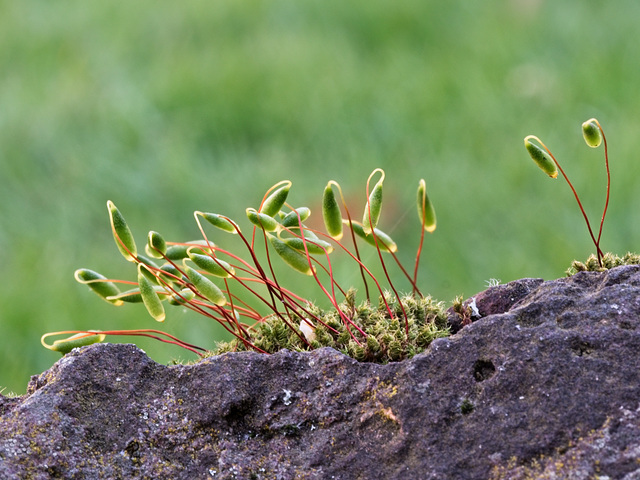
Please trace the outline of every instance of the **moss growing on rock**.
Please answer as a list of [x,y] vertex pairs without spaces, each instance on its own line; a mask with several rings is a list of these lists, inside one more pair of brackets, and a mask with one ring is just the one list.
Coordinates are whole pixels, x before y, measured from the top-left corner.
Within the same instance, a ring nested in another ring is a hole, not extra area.
[[[337,310],[323,310],[313,304],[307,309],[323,322],[307,323],[302,312],[281,317],[272,315],[256,325],[251,331],[251,343],[269,354],[285,348],[294,351],[303,351],[325,347],[331,347],[360,361],[384,363],[404,360],[424,351],[435,338],[449,336],[449,330],[444,304],[434,300],[429,296],[404,296],[401,301],[408,319],[408,335],[406,330],[401,305],[391,295],[387,295],[386,299],[394,315],[392,319],[381,298],[377,306],[367,300],[355,306],[353,293],[349,293],[346,300],[338,306],[342,313],[352,321],[348,328]],[[227,352],[248,350],[246,345],[238,339],[222,343],[208,355],[216,355]],[[296,325],[295,331],[288,327],[286,322]],[[305,337],[310,342],[310,348],[300,338]]]
[[628,252],[628,253],[621,257],[611,253],[605,253],[602,258],[602,265],[599,264],[597,256],[592,254],[584,263],[576,260],[573,261],[571,267],[566,272],[567,276],[570,276],[582,271],[587,271],[602,272],[618,266],[627,265],[640,265],[640,255]]

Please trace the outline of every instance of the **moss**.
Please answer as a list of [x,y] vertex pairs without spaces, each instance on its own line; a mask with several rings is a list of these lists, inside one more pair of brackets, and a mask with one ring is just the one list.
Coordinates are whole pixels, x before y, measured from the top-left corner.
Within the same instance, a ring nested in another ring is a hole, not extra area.
[[[294,351],[308,351],[316,348],[331,347],[361,361],[383,363],[407,359],[425,350],[434,339],[450,335],[444,303],[435,301],[430,296],[417,296],[407,295],[401,299],[402,305],[389,295],[385,296],[393,315],[390,315],[381,297],[376,306],[367,301],[355,306],[355,292],[350,291],[339,308],[345,317],[349,319],[346,326],[337,310],[323,310],[312,304],[306,309],[318,318],[313,320],[315,338],[308,339],[305,344],[305,336],[299,327],[300,322],[309,316],[301,311],[287,315],[272,315],[256,325],[250,333],[250,341],[257,347],[268,353],[273,353],[284,348]],[[216,355],[227,352],[246,350],[250,348],[238,340],[220,344],[208,355]],[[287,323],[295,328],[290,328]]]
[[474,406],[472,402],[467,398],[465,398],[462,402],[460,406],[461,414],[466,415],[472,413],[474,409]]
[[566,271],[567,277],[583,271],[601,272],[616,267],[626,265],[640,265],[640,255],[628,252],[628,253],[621,257],[611,253],[605,253],[602,258],[602,267],[598,262],[596,255],[591,255],[584,263],[576,260],[573,261],[571,267]]

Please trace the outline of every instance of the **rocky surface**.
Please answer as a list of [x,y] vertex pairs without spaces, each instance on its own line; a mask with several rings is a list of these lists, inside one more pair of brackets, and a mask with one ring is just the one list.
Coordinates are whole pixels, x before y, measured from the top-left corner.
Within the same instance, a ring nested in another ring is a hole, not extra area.
[[449,338],[435,340],[425,353],[400,363],[385,365],[359,363],[328,348],[305,354],[284,351],[270,356],[249,353],[227,354],[190,366],[161,366],[133,345],[100,344],[73,351],[29,383],[27,395],[13,399],[0,396],[0,479],[88,478],[257,479],[477,479],[571,478],[640,479],[640,266],[624,266],[602,273],[583,272],[572,277],[549,282],[527,279],[492,288],[466,301],[472,324],[460,329],[462,319],[450,316],[459,331]]

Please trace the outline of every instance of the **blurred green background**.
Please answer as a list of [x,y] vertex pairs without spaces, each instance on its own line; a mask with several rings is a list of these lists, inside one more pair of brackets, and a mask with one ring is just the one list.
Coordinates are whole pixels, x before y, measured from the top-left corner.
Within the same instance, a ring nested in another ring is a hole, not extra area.
[[[112,277],[134,278],[134,269],[119,256],[111,237],[105,204],[109,198],[121,209],[141,244],[151,228],[173,241],[198,238],[192,210],[214,211],[243,219],[246,206],[257,206],[266,188],[285,177],[293,181],[291,202],[316,208],[325,183],[333,177],[362,205],[366,178],[376,166],[387,170],[383,227],[400,244],[402,258],[411,266],[418,236],[414,200],[418,179],[424,176],[438,215],[438,230],[426,240],[420,288],[445,301],[482,291],[490,277],[506,282],[523,277],[559,278],[574,258],[585,259],[594,249],[568,186],[545,177],[528,158],[521,141],[526,134],[537,134],[552,148],[574,182],[596,227],[603,206],[605,182],[602,150],[588,150],[580,135],[580,122],[596,115],[608,134],[612,175],[611,205],[602,240],[603,249],[620,253],[638,249],[640,226],[633,209],[640,203],[637,156],[640,123],[640,3],[632,0],[614,2],[518,0],[488,2],[412,0],[181,2],[0,2],[0,258],[3,275],[0,302],[0,389],[23,394],[30,376],[49,368],[60,356],[39,346],[42,332],[69,329],[153,328],[157,326],[139,304],[113,308],[73,280],[76,267],[92,268]],[[165,329],[209,348],[220,335],[205,318],[169,309]],[[179,348],[142,340],[137,343],[157,361],[194,358]],[[343,284],[359,281],[352,267],[340,271]]]

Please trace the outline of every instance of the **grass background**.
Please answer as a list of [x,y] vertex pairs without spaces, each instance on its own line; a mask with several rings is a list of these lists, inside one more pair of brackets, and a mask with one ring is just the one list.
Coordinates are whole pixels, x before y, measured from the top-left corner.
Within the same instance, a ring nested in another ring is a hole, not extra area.
[[[133,278],[132,268],[119,256],[110,234],[105,203],[108,198],[118,205],[141,243],[151,228],[173,241],[198,237],[192,210],[215,211],[242,219],[246,206],[256,206],[267,188],[283,178],[293,180],[292,202],[317,208],[324,184],[333,177],[362,204],[366,177],[377,166],[387,170],[383,227],[399,243],[404,260],[410,265],[418,238],[414,200],[418,178],[425,178],[438,215],[438,230],[427,238],[420,279],[421,290],[447,301],[459,294],[469,296],[484,289],[489,277],[508,281],[524,277],[559,278],[574,258],[585,259],[594,249],[568,186],[545,177],[527,157],[521,138],[536,133],[552,148],[575,184],[596,225],[604,201],[603,151],[588,149],[580,139],[580,122],[596,115],[608,134],[613,179],[610,211],[602,241],[603,249],[620,253],[637,249],[640,236],[637,148],[640,125],[640,39],[638,2],[511,0],[489,2],[396,0],[334,0],[210,2],[34,2],[0,2],[0,264],[3,272],[0,300],[0,388],[23,394],[30,375],[43,371],[60,357],[40,347],[39,336],[46,331],[70,329],[155,328],[141,306],[112,307],[73,281],[73,271],[80,267],[93,268],[109,276]],[[203,318],[170,309],[165,329],[204,346],[212,346],[221,334]],[[175,347],[140,340],[139,345],[158,361],[192,357]],[[359,280],[353,268],[339,271],[344,284]]]

